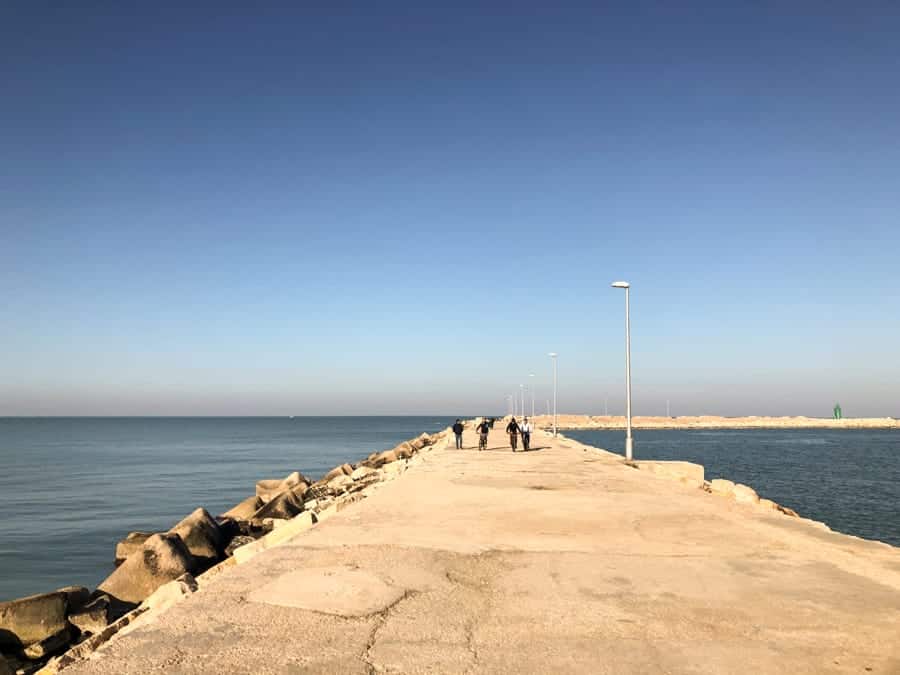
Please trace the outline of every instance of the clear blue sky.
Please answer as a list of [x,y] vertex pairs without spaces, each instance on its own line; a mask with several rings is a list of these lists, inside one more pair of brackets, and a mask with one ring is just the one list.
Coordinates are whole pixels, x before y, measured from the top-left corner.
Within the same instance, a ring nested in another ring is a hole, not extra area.
[[158,4],[34,2],[4,2],[0,19],[0,414],[452,414],[504,409],[503,398],[534,372],[539,401],[548,398],[549,350],[560,351],[560,407],[575,412],[623,411],[623,296],[608,285],[620,277],[632,282],[635,412],[660,415],[670,398],[674,414],[827,414],[838,399],[848,415],[900,415],[900,11],[895,3],[287,3],[283,6],[220,2],[162,9]]

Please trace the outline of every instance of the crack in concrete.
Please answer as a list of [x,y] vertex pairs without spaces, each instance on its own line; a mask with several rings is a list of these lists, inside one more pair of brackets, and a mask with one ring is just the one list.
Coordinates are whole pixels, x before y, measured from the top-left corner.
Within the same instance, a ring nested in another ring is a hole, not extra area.
[[475,641],[474,631],[478,624],[477,619],[473,619],[473,621],[466,626],[466,646],[472,657],[472,664],[466,673],[472,673],[478,664],[479,655]]
[[391,612],[407,599],[414,597],[419,594],[419,591],[407,589],[402,596],[379,611],[366,617],[368,619],[374,619],[374,623],[368,639],[361,655],[361,660],[367,665],[367,674],[372,675],[378,672],[375,664],[372,659],[371,652],[377,641],[377,635],[386,622]]

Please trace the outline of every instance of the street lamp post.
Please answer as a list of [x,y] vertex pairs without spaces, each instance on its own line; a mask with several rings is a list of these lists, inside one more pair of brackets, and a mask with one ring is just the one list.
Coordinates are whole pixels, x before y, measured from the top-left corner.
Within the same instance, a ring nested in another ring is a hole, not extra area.
[[612,287],[617,288],[623,288],[625,291],[625,314],[626,362],[626,439],[625,452],[627,460],[632,460],[633,454],[632,420],[631,405],[631,382],[630,359],[630,283],[622,281],[617,281],[612,283]]
[[549,355],[553,364],[553,434],[555,438],[557,435],[557,360],[558,354],[550,352]]
[[525,409],[524,386],[524,384],[520,384],[520,401],[521,405],[520,410],[521,416],[524,417]]
[[[531,400],[532,406],[531,405],[532,418],[533,420],[535,413],[535,401],[534,380],[530,379],[531,396]],[[529,378],[533,378],[536,376],[532,373],[533,374],[529,374]]]

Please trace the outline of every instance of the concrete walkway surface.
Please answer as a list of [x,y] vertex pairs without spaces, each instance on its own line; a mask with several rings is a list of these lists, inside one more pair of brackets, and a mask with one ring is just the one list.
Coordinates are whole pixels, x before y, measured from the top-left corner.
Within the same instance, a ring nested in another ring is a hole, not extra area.
[[624,465],[622,458],[538,432],[528,453],[511,453],[501,430],[493,430],[487,452],[477,452],[474,435],[467,431],[464,450],[434,449],[401,476],[285,544],[225,572],[154,621],[104,646],[92,659],[65,669],[64,673],[423,673],[816,673],[900,673],[900,549],[845,536],[774,511],[734,501]]

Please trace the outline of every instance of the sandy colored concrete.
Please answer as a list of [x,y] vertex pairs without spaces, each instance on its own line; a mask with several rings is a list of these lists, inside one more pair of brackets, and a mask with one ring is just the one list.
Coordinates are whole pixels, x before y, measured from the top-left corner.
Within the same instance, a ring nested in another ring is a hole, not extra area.
[[[706,415],[669,417],[661,416],[637,416],[632,418],[633,427],[637,429],[788,429],[900,429],[900,419],[888,417],[882,418],[845,418],[838,420],[827,418],[813,418],[802,416],[769,417],[763,416],[727,417]],[[557,418],[558,429],[624,429],[626,424],[625,416],[599,416],[560,414]],[[553,418],[547,415],[540,415],[533,418],[535,425],[539,427],[552,428]]]
[[441,449],[421,454],[406,473],[294,538],[222,573],[152,622],[104,646],[90,661],[67,668],[64,673],[370,673],[374,672],[523,673],[900,673],[900,549],[838,534],[810,522],[715,495],[674,480],[625,466],[619,457],[536,434],[531,453],[510,453],[501,430],[493,431],[487,452],[478,453],[472,432],[465,433],[466,450]]

